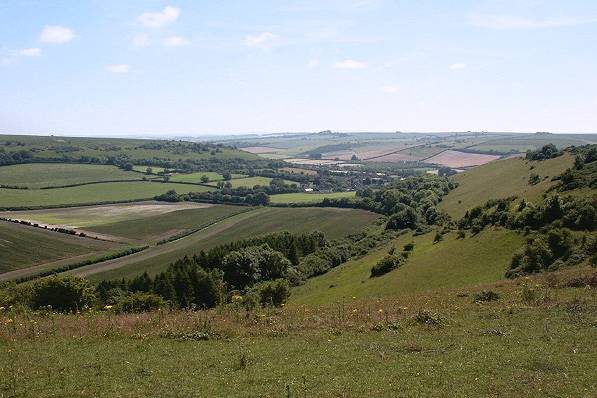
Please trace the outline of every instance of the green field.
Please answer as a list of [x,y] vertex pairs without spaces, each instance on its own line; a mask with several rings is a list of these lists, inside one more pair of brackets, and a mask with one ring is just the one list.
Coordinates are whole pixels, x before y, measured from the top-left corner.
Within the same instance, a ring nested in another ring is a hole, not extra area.
[[64,188],[41,190],[28,190],[0,189],[0,208],[38,207],[95,203],[147,199],[174,189],[179,193],[198,192],[210,191],[208,187],[185,184],[146,182],[136,181],[131,182],[103,183]]
[[137,172],[146,173],[147,169],[147,168],[151,168],[153,174],[156,174],[165,170],[163,167],[152,166],[142,165],[134,165],[133,168],[133,170]]
[[[90,314],[71,316],[58,314],[0,313],[0,341],[0,390],[11,396],[63,397],[248,397],[513,397],[592,397],[597,389],[594,373],[597,363],[595,328],[595,289],[563,287],[572,276],[553,273],[549,282],[545,277],[443,291],[408,295],[398,292],[390,299],[349,300],[330,306],[289,305],[285,308],[250,311],[225,308],[209,311],[159,311],[143,314]],[[483,289],[490,289],[500,295],[497,301],[476,304],[473,295]],[[536,295],[536,299],[524,301],[525,282]]]
[[352,198],[357,194],[354,192],[334,192],[332,193],[294,193],[271,195],[270,198],[271,203],[314,203],[321,202],[325,198],[336,199],[345,197]]
[[552,143],[561,149],[574,145],[579,146],[584,144],[597,142],[595,135],[562,135],[558,134],[546,135],[523,135],[521,134],[508,137],[501,137],[494,139],[490,139],[476,145],[467,148],[471,150],[482,151],[493,151],[505,153],[514,152],[525,152],[528,150],[535,150],[540,148],[545,145]]
[[102,264],[97,264],[75,270],[71,273],[87,276],[94,280],[120,278],[124,276],[135,276],[145,271],[153,274],[162,270],[171,262],[186,255],[193,255],[203,249],[207,249],[228,242],[257,236],[278,231],[286,231],[301,233],[317,230],[324,232],[328,239],[336,239],[357,231],[370,224],[379,217],[379,215],[361,210],[328,208],[261,208],[245,213],[236,215],[177,241],[157,246],[136,254]]
[[137,173],[124,171],[114,166],[102,165],[74,164],[56,163],[36,163],[32,164],[25,164],[6,166],[0,166],[0,185],[20,186],[23,187],[36,188],[52,186],[61,186],[93,182],[120,180],[141,180],[142,176]]
[[132,239],[145,240],[163,239],[186,230],[207,226],[217,220],[224,218],[249,210],[249,208],[240,206],[215,205],[207,207],[192,209],[179,210],[158,215],[89,227],[88,230],[104,234],[124,237]]
[[94,252],[99,252],[117,246],[116,244],[53,232],[33,227],[0,221],[0,273],[11,271],[41,263],[53,261]]
[[[536,161],[530,162],[520,158],[516,158],[496,161],[471,169],[454,177],[460,185],[444,197],[439,207],[453,217],[458,218],[462,217],[467,210],[475,206],[484,204],[487,200],[503,198],[515,195],[534,201],[540,199],[541,195],[554,185],[550,178],[559,175],[568,168],[572,166],[573,157],[567,153],[562,156],[544,161]],[[540,176],[541,182],[535,185],[529,185],[528,181],[532,172]]]
[[[464,239],[457,239],[454,233],[446,235],[443,241],[433,244],[433,233],[414,237],[406,235],[387,245],[370,253],[363,258],[351,261],[321,276],[311,279],[307,283],[293,290],[292,302],[299,304],[324,304],[353,298],[373,298],[415,293],[442,288],[459,288],[477,284],[494,282],[503,279],[513,252],[523,244],[524,237],[512,231],[486,230],[475,236],[470,236]],[[371,267],[385,255],[392,246],[401,251],[403,245],[411,241],[415,243],[415,248],[406,263],[400,268],[380,277],[370,278]]]
[[[170,181],[175,182],[184,182],[201,183],[201,177],[205,175],[209,178],[209,182],[215,182],[224,180],[222,174],[214,172],[193,172],[195,173],[181,174],[175,174],[171,176]],[[239,174],[231,174],[232,178],[240,178],[245,177],[245,175]]]

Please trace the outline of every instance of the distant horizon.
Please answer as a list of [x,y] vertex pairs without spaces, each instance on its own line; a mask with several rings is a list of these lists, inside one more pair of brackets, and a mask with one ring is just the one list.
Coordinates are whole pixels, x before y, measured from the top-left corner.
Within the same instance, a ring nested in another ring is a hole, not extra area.
[[261,137],[280,135],[302,135],[323,133],[329,131],[332,133],[345,134],[422,134],[426,135],[441,134],[472,134],[477,133],[501,135],[514,134],[539,134],[543,133],[557,135],[597,135],[597,132],[562,132],[540,131],[531,132],[523,131],[453,131],[449,130],[437,131],[351,131],[329,130],[322,130],[320,131],[296,131],[274,132],[235,132],[215,134],[211,133],[185,134],[169,133],[160,134],[158,133],[153,134],[119,133],[101,133],[103,134],[83,133],[64,134],[56,133],[20,133],[0,132],[0,136],[37,136],[41,137],[46,136],[84,138],[121,138],[154,139],[159,138],[170,139],[203,138],[236,137],[250,136]]

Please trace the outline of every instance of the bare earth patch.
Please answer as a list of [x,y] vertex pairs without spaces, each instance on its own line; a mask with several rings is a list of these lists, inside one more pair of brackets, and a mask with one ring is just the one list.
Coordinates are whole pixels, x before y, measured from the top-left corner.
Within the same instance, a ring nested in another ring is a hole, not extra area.
[[450,167],[467,167],[476,166],[488,163],[492,161],[500,158],[500,156],[493,155],[466,153],[452,150],[448,150],[443,152],[425,160],[426,163],[432,163]]

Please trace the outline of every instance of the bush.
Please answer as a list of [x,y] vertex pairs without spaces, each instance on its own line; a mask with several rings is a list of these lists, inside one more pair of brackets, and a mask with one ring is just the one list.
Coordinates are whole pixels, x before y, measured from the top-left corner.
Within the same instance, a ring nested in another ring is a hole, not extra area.
[[377,277],[385,274],[401,266],[404,261],[404,257],[396,255],[387,255],[380,260],[377,264],[372,267],[370,277]]
[[484,290],[480,292],[476,294],[475,293],[474,300],[476,302],[484,302],[495,301],[499,299],[500,295],[497,293],[493,291],[489,290]]
[[278,280],[266,282],[262,284],[258,287],[258,291],[260,299],[261,304],[265,306],[269,305],[278,307],[286,303],[290,295],[290,286],[288,282],[284,279],[278,279]]
[[56,275],[40,279],[34,283],[31,303],[32,309],[37,309],[45,307],[51,307],[51,309],[62,312],[75,312],[94,305],[97,300],[93,288],[87,280],[79,277],[71,276],[60,276]]
[[121,301],[118,302],[114,308],[115,312],[120,313],[139,313],[153,311],[167,306],[167,302],[159,296],[153,293],[137,292],[124,297]]

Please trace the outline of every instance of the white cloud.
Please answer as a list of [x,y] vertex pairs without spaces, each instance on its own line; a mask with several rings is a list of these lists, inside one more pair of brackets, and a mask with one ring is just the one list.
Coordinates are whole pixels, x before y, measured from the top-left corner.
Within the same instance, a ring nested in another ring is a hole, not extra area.
[[250,47],[265,47],[277,36],[270,32],[263,32],[257,35],[247,35],[245,38],[245,44]]
[[367,63],[349,59],[335,63],[332,68],[339,69],[364,69],[368,67]]
[[170,47],[179,47],[184,46],[190,43],[187,39],[181,36],[172,36],[166,38],[162,40],[162,44],[165,46]]
[[380,91],[390,94],[398,93],[400,90],[399,86],[391,85],[380,86]]
[[146,34],[139,34],[133,37],[133,45],[140,47],[145,47],[150,45],[151,41],[148,35]]
[[106,70],[112,73],[128,73],[131,67],[127,64],[114,64],[112,65],[107,65]]
[[307,67],[310,68],[315,68],[319,66],[320,64],[320,60],[318,59],[312,59],[307,63]]
[[477,14],[470,16],[470,23],[475,26],[494,29],[525,29],[548,28],[571,26],[597,22],[597,17],[585,18],[574,17],[568,18],[561,18],[546,20],[536,20],[520,16],[503,14],[497,15],[486,15]]
[[28,49],[23,49],[19,51],[19,55],[24,56],[34,57],[41,56],[42,50],[39,48],[26,48]]
[[162,27],[171,23],[175,21],[180,15],[180,9],[175,7],[170,6],[166,6],[161,12],[146,12],[138,16],[138,21],[144,26],[150,28],[157,28]]
[[42,42],[53,43],[64,43],[72,40],[75,36],[74,32],[69,28],[62,26],[57,25],[53,26],[45,26],[40,35],[40,39]]
[[464,63],[455,63],[453,64],[452,64],[448,67],[452,70],[461,70],[466,68],[468,66]]

